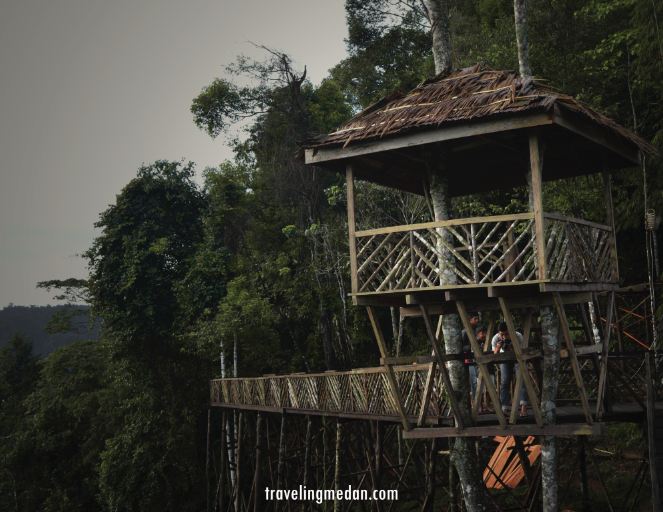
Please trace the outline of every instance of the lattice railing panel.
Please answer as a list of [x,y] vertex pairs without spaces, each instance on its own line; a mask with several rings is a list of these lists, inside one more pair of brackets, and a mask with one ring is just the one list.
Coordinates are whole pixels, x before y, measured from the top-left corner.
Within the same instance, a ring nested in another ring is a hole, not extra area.
[[588,282],[597,282],[610,283],[617,281],[617,269],[615,261],[615,245],[613,233],[610,227],[578,220],[566,218],[552,214],[545,214],[545,231],[547,278],[554,281],[579,283]]
[[[304,374],[238,379],[216,379],[211,382],[211,399],[213,403],[243,406],[252,406],[279,409],[286,408],[308,410],[330,413],[394,417],[398,417],[396,402],[390,388],[386,373],[383,368],[371,368],[344,372],[329,372],[322,374]],[[428,365],[394,367],[399,393],[399,397],[406,414],[413,417],[418,414],[423,398]],[[428,416],[442,416],[447,414],[449,407],[440,374],[436,374],[435,382],[428,407]]]
[[[211,381],[211,400],[213,404],[243,407],[262,407],[275,410],[296,409],[321,413],[399,419],[396,403],[392,394],[385,369],[380,367],[340,372],[327,372],[323,374],[301,374],[240,379],[219,379]],[[644,354],[622,355],[611,355],[608,359],[608,399],[614,403],[642,403],[646,396],[645,363]],[[405,414],[412,420],[418,416],[423,398],[429,365],[409,365],[394,367],[399,396]],[[557,398],[558,405],[579,405],[581,401],[579,391],[569,358],[562,358],[560,362]],[[600,364],[600,355],[578,357],[584,387],[592,409],[598,395]],[[440,373],[436,372],[426,415],[429,419],[451,416],[450,406]],[[536,394],[540,397],[540,385],[535,372],[530,369]]]
[[[434,288],[442,285],[442,273],[448,273],[461,285],[475,285],[514,282],[526,282],[536,279],[532,214],[517,214],[475,219],[463,219],[357,232],[357,291],[361,293],[370,292],[385,292],[398,290]],[[451,265],[444,263],[446,257],[451,259]]]

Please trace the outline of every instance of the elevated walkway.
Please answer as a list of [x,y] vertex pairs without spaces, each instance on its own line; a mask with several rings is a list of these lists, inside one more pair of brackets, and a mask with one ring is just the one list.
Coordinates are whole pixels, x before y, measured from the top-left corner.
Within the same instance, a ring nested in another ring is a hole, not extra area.
[[[577,354],[588,402],[589,410],[585,408],[574,382],[575,378],[567,354],[563,350],[560,369],[556,425],[538,426],[530,408],[526,417],[503,415],[503,422],[496,413],[477,414],[478,404],[468,396],[474,412],[472,424],[459,427],[455,422],[449,397],[438,365],[432,364],[432,357],[420,357],[412,364],[391,366],[395,379],[400,405],[395,401],[386,367],[365,368],[339,372],[334,371],[314,374],[271,375],[252,378],[229,378],[211,380],[211,406],[249,410],[396,422],[402,422],[401,407],[409,428],[404,433],[405,438],[504,435],[596,435],[601,433],[603,423],[612,421],[643,422],[647,413],[646,353],[608,353],[608,371],[610,384],[602,409],[597,404],[600,371],[597,353]],[[528,356],[532,380],[538,391],[537,363],[541,356],[533,350]],[[482,357],[493,362],[509,358],[487,354]],[[655,400],[655,409],[663,411],[663,402]],[[431,377],[434,381],[427,395],[427,382]],[[447,360],[465,358],[461,356],[445,356]]]

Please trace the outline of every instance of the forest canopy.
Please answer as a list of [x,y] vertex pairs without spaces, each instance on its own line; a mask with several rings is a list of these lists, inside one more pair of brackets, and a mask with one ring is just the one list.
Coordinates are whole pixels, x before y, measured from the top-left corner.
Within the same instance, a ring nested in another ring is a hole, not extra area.
[[[0,510],[65,510],[190,511],[203,509],[208,379],[221,376],[314,371],[374,365],[377,356],[366,319],[350,305],[344,179],[303,165],[301,146],[310,137],[329,132],[360,110],[395,90],[406,91],[434,74],[428,21],[414,1],[346,0],[347,57],[333,67],[319,84],[309,81],[304,63],[294,63],[286,50],[263,46],[265,60],[255,61],[241,56],[191,100],[192,122],[222,144],[232,144],[235,157],[203,172],[202,187],[194,181],[195,163],[160,160],[142,167],[98,219],[99,235],[86,254],[90,270],[85,292],[95,316],[103,322],[102,341],[74,343],[38,361],[30,351],[30,341],[17,336],[0,354]],[[663,150],[663,41],[657,19],[663,20],[663,3],[635,0],[531,0],[529,12],[531,63],[534,75],[608,115]],[[453,68],[482,63],[496,69],[518,69],[511,0],[461,0],[452,4]],[[643,170],[635,167],[613,175],[621,278],[624,283],[644,282],[647,277],[643,241]],[[426,205],[412,197],[360,183],[357,191],[361,220],[368,225],[415,222],[429,217]],[[604,208],[592,177],[549,184],[546,193],[552,210],[590,219]],[[526,207],[527,191],[518,189],[456,199],[451,206],[455,216],[509,213]],[[648,205],[663,212],[663,168],[659,156],[647,160]],[[425,340],[419,345],[407,347],[413,353],[426,353]],[[230,128],[243,121],[240,137]]]

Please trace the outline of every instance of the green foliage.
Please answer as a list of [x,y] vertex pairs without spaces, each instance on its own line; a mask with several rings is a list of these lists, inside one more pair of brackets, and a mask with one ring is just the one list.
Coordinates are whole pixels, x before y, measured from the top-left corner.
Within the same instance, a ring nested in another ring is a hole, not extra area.
[[37,288],[45,289],[50,292],[53,290],[59,290],[59,295],[54,296],[54,299],[60,301],[65,301],[70,304],[87,304],[89,301],[89,295],[87,285],[87,281],[83,279],[71,278],[61,280],[52,280],[42,281],[37,283]]
[[204,129],[211,137],[216,137],[227,129],[229,123],[239,120],[250,108],[250,104],[241,93],[238,87],[226,80],[216,78],[210,85],[206,86],[194,100],[191,107],[191,111],[194,116],[194,122],[199,128]]
[[[23,396],[27,390],[34,389],[22,402],[22,414],[18,415],[16,428],[10,439],[4,439],[0,445],[4,470],[12,476],[11,487],[4,486],[1,498],[5,504],[15,501],[20,510],[69,511],[84,511],[97,509],[97,467],[105,438],[109,432],[112,395],[106,387],[107,346],[94,342],[79,342],[60,349],[52,354],[41,366],[38,378],[33,371],[21,368],[25,382],[20,385]],[[8,491],[16,497],[7,496]]]
[[[234,140],[235,159],[205,171],[202,189],[193,184],[193,163],[159,161],[143,167],[96,223],[101,232],[88,252],[90,280],[43,281],[41,288],[63,290],[60,298],[74,302],[87,298],[104,322],[105,342],[73,344],[37,365],[28,343],[18,338],[0,352],[0,508],[10,510],[201,510],[203,505],[204,433],[208,378],[215,375],[219,359],[224,359],[228,375],[236,346],[239,375],[323,370],[375,364],[376,354],[365,317],[348,303],[349,276],[344,179],[304,166],[298,149],[308,137],[335,129],[355,112],[396,89],[407,90],[433,74],[428,25],[416,1],[347,0],[348,54],[317,87],[283,53],[264,47],[267,59],[257,62],[241,56],[191,102],[194,123],[214,138],[242,119],[251,118],[243,141]],[[529,11],[532,64],[535,72],[662,146],[661,41],[654,14],[663,19],[662,5],[632,0],[532,0]],[[451,10],[455,66],[484,62],[495,67],[516,68],[512,3],[508,0],[458,1]],[[641,173],[627,171],[614,177],[620,241],[620,272],[630,281],[642,276]],[[426,221],[431,215],[424,199],[360,182],[357,187],[358,223],[362,228]],[[598,221],[604,218],[600,178],[591,177],[545,184],[545,208]],[[521,188],[453,199],[454,216],[488,215],[523,211],[528,205],[527,191]],[[648,161],[651,204],[663,208],[661,162]],[[425,354],[424,337],[413,325],[407,325],[410,352]]]
[[190,261],[203,235],[201,216],[204,206],[203,197],[193,182],[193,164],[159,161],[149,166],[141,167],[136,178],[131,181],[117,197],[117,202],[102,213],[96,227],[102,231],[87,254],[90,267],[89,288],[94,309],[104,322],[105,329],[125,345],[136,350],[169,339],[173,330],[173,323],[178,316],[177,286],[189,270]]

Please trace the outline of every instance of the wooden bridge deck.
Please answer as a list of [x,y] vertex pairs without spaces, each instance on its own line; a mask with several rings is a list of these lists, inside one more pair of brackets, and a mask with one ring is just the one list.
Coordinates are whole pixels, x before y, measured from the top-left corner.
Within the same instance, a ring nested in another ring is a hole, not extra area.
[[[525,417],[511,416],[507,425],[499,426],[497,414],[477,414],[478,404],[472,403],[475,420],[462,431],[455,428],[451,406],[440,371],[433,369],[434,384],[430,390],[430,397],[426,397],[426,384],[432,364],[425,363],[393,366],[400,404],[396,403],[390,387],[389,374],[384,367],[364,368],[341,372],[219,379],[210,382],[211,406],[281,413],[307,414],[380,421],[400,422],[399,404],[410,426],[436,428],[415,428],[406,434],[410,437],[465,435],[494,435],[496,431],[521,435],[546,432],[535,424],[531,412]],[[591,422],[587,422],[587,416],[576,387],[572,370],[567,358],[563,357],[560,372],[557,413],[557,426],[555,432],[590,435],[599,433],[601,423],[611,421],[642,422],[646,416],[646,371],[643,353],[627,355],[610,353],[608,368],[611,377],[604,412],[597,407],[596,399],[599,382],[599,366],[597,354],[580,355],[579,360],[591,414]],[[536,363],[529,369],[534,383],[538,383]]]

